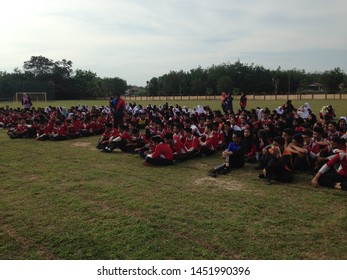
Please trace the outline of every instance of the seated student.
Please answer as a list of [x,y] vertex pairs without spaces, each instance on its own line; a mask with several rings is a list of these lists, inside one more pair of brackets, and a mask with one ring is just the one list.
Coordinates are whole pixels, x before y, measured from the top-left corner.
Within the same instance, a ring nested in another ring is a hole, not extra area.
[[225,142],[223,130],[219,129],[219,125],[221,125],[217,122],[213,122],[212,127],[213,125],[213,129],[212,131],[215,136],[216,137],[218,141],[218,145],[217,149],[220,150],[226,149],[225,148]]
[[188,127],[184,129],[185,133],[185,140],[184,144],[187,150],[186,157],[187,158],[192,158],[200,154],[200,141],[198,137],[192,134],[192,129],[189,127]]
[[176,140],[177,139],[183,142],[185,141],[185,135],[183,127],[184,126],[180,123],[174,122],[173,126],[172,131],[174,134],[173,133],[173,138]]
[[282,182],[292,182],[293,178],[292,165],[292,156],[289,150],[284,148],[285,140],[281,136],[276,136],[273,140],[273,145],[270,150],[271,158],[264,169],[263,168],[263,173],[259,175],[259,178],[264,178],[268,180],[268,184],[272,184],[272,181],[275,180]]
[[142,133],[136,128],[135,127],[132,131],[131,135],[132,139],[132,143],[130,143],[127,145],[126,146],[126,150],[129,152],[137,152],[145,147],[149,142],[146,136]]
[[66,133],[68,137],[68,138],[72,139],[77,138],[81,136],[80,129],[75,126],[73,120],[71,119],[66,119],[65,121],[66,131],[67,129]]
[[140,118],[137,120],[137,124],[139,129],[143,129],[147,126],[149,125],[149,118],[145,115],[147,114],[143,112],[143,113],[140,114]]
[[342,133],[344,135],[346,134],[347,130],[347,121],[346,117],[340,117],[340,119],[338,120],[336,129]]
[[174,155],[172,150],[168,144],[164,143],[163,142],[161,137],[159,136],[153,136],[151,139],[154,145],[154,149],[153,153],[149,153],[146,155],[144,165],[149,165],[153,164],[154,165],[165,166],[173,164]]
[[186,159],[187,149],[179,138],[174,139],[173,134],[170,132],[169,132],[164,135],[164,142],[170,146],[174,154],[174,160],[182,160]]
[[60,120],[56,120],[54,124],[53,130],[51,136],[50,134],[50,139],[54,141],[59,141],[66,140],[68,139],[67,134],[67,130],[65,125]]
[[222,157],[225,158],[225,163],[222,164],[215,167],[209,171],[208,175],[212,177],[216,177],[218,173],[221,174],[225,174],[229,173],[231,169],[236,168],[240,168],[244,166],[245,162],[245,155],[247,148],[244,142],[240,141],[242,140],[242,132],[240,131],[235,131],[232,136],[232,142],[230,142],[227,148],[227,149],[222,152]]
[[272,146],[272,141],[265,129],[260,129],[257,133],[258,137],[256,145],[257,145],[259,165],[254,168],[258,170],[263,169],[264,169],[268,162],[269,162],[271,155],[269,154],[269,150]]
[[235,130],[232,130],[231,126],[230,121],[225,121],[227,122],[224,122],[223,128],[224,140],[226,147],[227,147],[232,140],[232,132]]
[[[211,124],[207,124],[205,127],[205,133],[200,139],[200,153],[203,155],[212,155],[218,148],[218,139],[214,133],[213,132],[213,125]],[[192,131],[194,131],[193,128]]]
[[315,163],[315,170],[316,172],[328,161],[339,152],[344,152],[346,151],[345,144],[345,140],[336,136],[335,136],[329,141],[327,141],[327,146],[324,147],[320,152]]
[[285,141],[285,142],[284,146],[287,147],[288,147],[288,146],[292,141],[294,133],[294,130],[290,128],[285,128],[282,133],[282,136]]
[[335,112],[332,106],[330,105],[329,104],[326,108],[326,109],[324,116],[324,120],[325,118],[328,122],[329,121],[333,120],[336,116]]
[[309,130],[306,130],[302,132],[302,136],[304,141],[304,149],[307,151],[308,159],[310,163],[311,167],[314,167],[315,162],[316,162],[320,152],[320,148],[318,144],[314,141],[313,137],[313,133]]
[[127,132],[127,128],[124,124],[120,124],[122,125],[119,125],[119,135],[116,137],[112,137],[112,139],[110,139],[109,144],[101,151],[104,152],[111,153],[114,149],[118,148],[122,150],[123,152],[127,152],[127,145],[132,143],[132,138],[128,131]]
[[257,148],[255,142],[255,133],[253,136],[250,129],[248,128],[247,128],[243,130],[243,134],[244,136],[242,140],[246,148],[245,161],[249,163],[256,163],[257,161]]
[[15,127],[8,130],[7,132],[8,136],[12,139],[21,138],[28,138],[28,127],[25,121],[25,119],[20,119]]
[[330,157],[335,155],[336,154],[336,150],[341,150],[345,151],[345,140],[342,138],[337,137],[339,136],[333,136],[329,142],[328,140],[328,145],[323,148],[325,149],[322,149],[319,155],[320,157],[332,159]]
[[49,140],[50,136],[52,133],[52,129],[45,120],[40,120],[38,127],[36,129],[37,133],[36,136],[36,140],[41,141]]
[[343,133],[342,132],[337,130],[337,126],[336,122],[332,121],[330,121],[326,124],[328,124],[328,128],[327,135],[329,140],[330,140],[335,136],[339,137],[340,139],[343,135]]
[[95,134],[95,132],[94,128],[95,128],[94,124],[91,120],[89,116],[84,117],[86,118],[81,118],[80,123],[80,131],[82,136],[85,137],[91,136]]
[[110,123],[112,121],[107,122],[105,118],[102,116],[97,117],[97,115],[93,115],[95,116],[92,116],[91,126],[92,126],[94,131],[96,135],[101,135],[103,134],[105,129],[105,125],[106,123]]
[[287,149],[292,153],[293,161],[293,169],[299,171],[306,171],[311,169],[312,167],[310,159],[308,149],[307,151],[304,147],[304,139],[301,134],[295,134],[293,138],[291,143],[288,145]]
[[[341,189],[347,191],[347,153],[338,153],[323,166],[318,172],[312,180],[311,184],[316,187],[321,186],[332,188]],[[345,145],[347,145],[347,141],[346,143]]]
[[104,132],[98,140],[98,142],[96,148],[98,149],[102,149],[106,148],[109,144],[109,143],[113,136],[114,137],[118,137],[119,135],[119,131],[113,127],[112,123],[109,122],[105,124]]

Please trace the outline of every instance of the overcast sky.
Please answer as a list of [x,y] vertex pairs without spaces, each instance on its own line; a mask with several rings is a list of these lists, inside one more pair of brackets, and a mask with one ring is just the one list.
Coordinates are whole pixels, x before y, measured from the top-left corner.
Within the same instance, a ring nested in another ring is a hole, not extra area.
[[118,77],[126,80],[128,84],[143,86],[153,77],[158,77],[170,71],[189,70],[201,66],[205,68],[223,63],[233,63],[239,59],[242,63],[261,65],[266,68],[275,69],[279,66],[283,69],[304,69],[309,72],[329,70],[338,67],[347,73],[347,0],[285,0],[176,0],[172,1],[134,0],[0,0],[1,8],[0,25],[0,71],[12,72],[17,67],[22,69],[24,62],[35,56],[41,55],[55,61],[65,59],[73,61],[73,69],[91,70],[101,77]]

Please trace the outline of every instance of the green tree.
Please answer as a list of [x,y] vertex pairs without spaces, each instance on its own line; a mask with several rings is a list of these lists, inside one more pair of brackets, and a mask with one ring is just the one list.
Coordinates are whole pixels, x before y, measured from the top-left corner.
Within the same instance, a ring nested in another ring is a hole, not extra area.
[[32,56],[30,60],[24,62],[24,66],[22,67],[26,70],[24,71],[31,73],[34,77],[39,78],[45,78],[48,76],[52,75],[53,71],[54,64],[53,60],[47,58],[42,56]]
[[118,93],[124,95],[126,90],[127,90],[127,82],[124,80],[117,77],[113,78],[104,78],[103,81],[105,88],[106,94],[109,96],[113,96],[117,94]]
[[233,92],[233,82],[230,76],[226,75],[224,75],[219,78],[217,82],[217,90],[218,94],[221,94],[223,92]]
[[147,81],[146,90],[147,88],[148,93],[150,96],[154,96],[158,95],[158,78],[154,77],[149,81]]
[[329,92],[334,93],[338,92],[339,90],[339,85],[344,82],[345,76],[344,72],[338,67],[332,70],[326,71],[322,74],[322,81],[323,83],[326,87]]
[[87,97],[91,97],[92,95],[91,91],[90,90],[93,86],[95,80],[97,76],[97,74],[89,70],[85,70],[77,69],[73,78],[74,90],[75,93],[78,98],[82,98],[83,99]]

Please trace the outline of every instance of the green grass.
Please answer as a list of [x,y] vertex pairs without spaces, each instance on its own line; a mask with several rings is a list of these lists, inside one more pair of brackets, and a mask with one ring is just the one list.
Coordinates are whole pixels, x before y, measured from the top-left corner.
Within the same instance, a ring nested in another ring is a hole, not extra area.
[[294,184],[278,184],[267,186],[257,178],[258,172],[253,169],[253,165],[247,165],[243,170],[215,178],[207,177],[207,171],[222,160],[219,155],[196,159],[165,168],[145,167],[138,156],[115,151],[111,154],[104,154],[95,149],[97,137],[83,138],[61,142],[40,142],[30,139],[9,139],[4,130],[0,132],[1,159],[0,170],[0,259],[347,259],[347,193],[342,191],[310,187],[311,176],[297,173]]

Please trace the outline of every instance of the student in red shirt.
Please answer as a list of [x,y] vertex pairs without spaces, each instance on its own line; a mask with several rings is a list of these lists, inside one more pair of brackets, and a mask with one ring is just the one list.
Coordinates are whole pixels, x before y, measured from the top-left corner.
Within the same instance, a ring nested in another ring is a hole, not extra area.
[[218,139],[214,133],[213,132],[213,125],[211,124],[207,124],[205,127],[205,133],[204,137],[201,137],[200,146],[200,150],[201,154],[206,155],[210,155],[214,153],[218,148]]
[[42,119],[39,123],[38,127],[36,129],[37,134],[36,135],[36,140],[40,141],[44,141],[49,139],[52,132],[52,130],[51,126],[49,126],[47,122],[43,120]]
[[152,138],[152,142],[153,142],[155,146],[154,151],[153,153],[147,155],[145,159],[145,165],[149,165],[153,164],[154,165],[165,166],[173,164],[174,155],[172,150],[168,144],[162,142],[162,138],[159,136],[155,136],[153,137]]
[[165,134],[164,139],[165,143],[166,143],[170,146],[173,151],[175,160],[183,160],[186,158],[187,150],[186,148],[180,139],[176,138],[175,140],[171,132],[169,132]]
[[110,153],[111,152],[115,149],[118,148],[125,152],[127,151],[126,147],[127,145],[132,143],[132,138],[128,131],[127,132],[127,127],[124,124],[120,125],[119,126],[119,136],[111,138],[113,139],[111,140],[110,138],[109,145],[102,150],[102,152],[106,152]]
[[98,149],[102,149],[106,148],[109,144],[109,143],[112,138],[112,137],[116,137],[119,135],[119,131],[117,129],[113,129],[112,127],[112,123],[106,123],[105,126],[104,132],[99,139],[96,148]]
[[27,138],[28,136],[28,127],[24,119],[20,119],[18,123],[15,127],[7,131],[8,136],[12,139],[19,138]]
[[[347,191],[347,153],[338,153],[331,159],[325,164],[323,166],[318,172],[312,180],[311,184],[316,187],[321,186],[332,188],[341,189]],[[335,169],[334,166],[338,166],[338,169]],[[347,142],[345,144],[347,147]]]
[[200,151],[200,141],[198,137],[192,134],[192,129],[190,128],[185,128],[185,140],[184,144],[187,150],[187,154],[186,156],[187,158],[191,158],[195,156],[199,155]]
[[67,131],[66,127],[60,120],[56,120],[53,129],[53,131],[50,137],[52,139],[50,140],[57,141],[66,140],[68,139],[67,135]]
[[132,143],[128,144],[126,147],[128,152],[137,152],[143,149],[149,142],[146,136],[142,133],[136,128],[134,128],[131,133],[132,141]]

